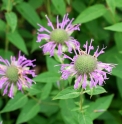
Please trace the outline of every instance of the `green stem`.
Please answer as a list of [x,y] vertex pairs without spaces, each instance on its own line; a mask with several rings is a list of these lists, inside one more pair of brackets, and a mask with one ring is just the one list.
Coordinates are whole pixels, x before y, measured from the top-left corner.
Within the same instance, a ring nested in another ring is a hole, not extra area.
[[80,100],[80,110],[82,111],[83,98],[83,88],[81,89]]
[[[10,113],[8,111],[6,114],[7,124],[10,124],[10,120],[9,122],[10,118]],[[7,104],[8,100],[8,96],[5,97],[5,101]]]
[[29,94],[25,94],[30,97],[34,100],[39,104],[51,105],[58,106],[58,104],[57,103],[45,102],[41,101],[41,99],[37,99],[37,98]]
[[8,23],[6,29],[6,33],[5,46],[5,52],[7,52],[8,51],[9,41],[7,37],[7,35],[9,32],[9,27]]
[[51,19],[51,15],[50,6],[50,0],[47,0],[47,12],[50,19]]
[[[10,28],[8,24],[8,22],[6,28],[6,33],[5,46],[5,52],[7,52],[8,51],[9,41],[7,37],[7,35],[9,32],[9,28]],[[8,0],[7,11],[8,14],[10,11],[9,7],[10,9],[10,6],[11,0]]]

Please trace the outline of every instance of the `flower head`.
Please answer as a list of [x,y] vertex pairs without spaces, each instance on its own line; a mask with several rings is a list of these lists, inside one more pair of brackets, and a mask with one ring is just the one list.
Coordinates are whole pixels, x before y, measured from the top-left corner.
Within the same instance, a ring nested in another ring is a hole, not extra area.
[[48,27],[49,25],[52,29],[52,31],[50,31],[39,24],[37,24],[41,27],[38,30],[37,42],[41,42],[42,39],[46,39],[47,43],[40,47],[43,48],[43,52],[46,53],[50,53],[50,56],[53,56],[54,54],[54,52],[55,48],[59,50],[57,51],[59,56],[62,55],[62,52],[65,52],[65,46],[68,50],[68,52],[71,52],[73,48],[79,48],[80,46],[79,42],[69,35],[74,31],[76,30],[80,30],[79,28],[80,24],[74,25],[72,25],[72,20],[73,22],[74,18],[70,20],[68,17],[68,14],[66,14],[66,16],[65,14],[61,23],[59,23],[58,15],[57,18],[57,25],[55,29],[52,23],[47,16],[46,14],[46,17],[48,21]]
[[[71,60],[72,62],[69,64],[62,64],[61,67],[62,78],[65,79],[66,79],[70,76],[74,76],[76,77],[75,81],[74,88],[75,89],[79,88],[81,86],[85,89],[88,84],[91,88],[96,86],[98,83],[98,85],[102,85],[104,82],[104,80],[108,79],[107,76],[107,74],[110,74],[112,70],[113,67],[115,67],[115,64],[105,63],[98,61],[97,58],[99,55],[104,53],[104,49],[106,48],[102,48],[101,51],[98,52],[99,48],[99,45],[96,51],[95,50],[94,55],[90,55],[90,51],[94,49],[94,47],[92,45],[92,39],[91,42],[89,46],[88,47],[88,42],[83,46],[85,49],[85,51],[79,50],[78,51],[78,55],[76,51],[75,52],[76,55],[72,58],[66,55],[64,55],[64,58],[67,58]],[[88,82],[87,80],[89,80],[89,84]]]
[[12,56],[11,55],[10,62],[8,60],[4,60],[1,56],[0,58],[0,62],[3,64],[0,64],[0,76],[1,74],[0,81],[0,89],[3,89],[3,95],[8,94],[9,97],[13,98],[14,94],[14,90],[16,86],[17,87],[19,91],[20,89],[22,92],[23,87],[30,87],[32,83],[33,82],[34,82],[33,80],[28,77],[28,75],[31,75],[33,77],[37,76],[35,75],[35,71],[30,69],[29,70],[29,65],[30,67],[34,67],[36,66],[32,63],[36,60],[27,60],[27,57],[26,59],[24,55],[23,57],[19,51],[19,56],[17,61],[16,58]]

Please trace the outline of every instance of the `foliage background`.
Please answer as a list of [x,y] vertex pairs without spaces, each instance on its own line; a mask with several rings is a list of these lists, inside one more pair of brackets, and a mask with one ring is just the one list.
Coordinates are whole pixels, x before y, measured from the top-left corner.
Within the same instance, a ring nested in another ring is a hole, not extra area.
[[[20,49],[28,58],[32,59],[36,59],[36,73],[38,76],[34,79],[37,83],[32,86],[32,88],[27,91],[23,94],[19,92],[15,95],[14,99],[10,99],[6,96],[0,96],[0,108],[1,118],[4,124],[21,124],[19,123],[28,124],[93,124],[121,124],[122,122],[122,79],[122,21],[122,0],[4,0],[0,1],[0,55],[5,58],[9,59],[11,55],[17,55]],[[107,92],[100,95],[101,89],[98,88],[97,95],[94,95],[90,98],[89,94],[85,94],[83,100],[83,107],[86,113],[77,113],[76,109],[77,111],[79,101],[79,97],[75,97],[76,93],[72,88],[73,82],[69,86],[68,81],[64,81],[60,80],[59,67],[54,67],[54,65],[60,63],[54,59],[48,56],[44,56],[41,49],[39,49],[39,45],[41,45],[45,42],[40,43],[36,43],[37,31],[38,28],[37,23],[39,23],[47,28],[47,21],[45,15],[47,14],[51,20],[55,25],[56,21],[56,16],[60,14],[60,19],[62,19],[63,15],[69,13],[70,18],[75,17],[74,24],[81,23],[80,33],[77,31],[72,34],[81,43],[81,47],[88,40],[89,42],[91,38],[95,39],[93,43],[96,49],[99,44],[100,47],[107,46],[105,53],[99,57],[99,60],[105,62],[118,64],[109,77],[109,80],[106,81],[104,87]],[[65,89],[69,96],[66,98],[65,94],[59,94],[59,96],[55,97],[60,90]],[[60,81],[60,86],[55,82]],[[52,100],[54,98],[57,100]]]

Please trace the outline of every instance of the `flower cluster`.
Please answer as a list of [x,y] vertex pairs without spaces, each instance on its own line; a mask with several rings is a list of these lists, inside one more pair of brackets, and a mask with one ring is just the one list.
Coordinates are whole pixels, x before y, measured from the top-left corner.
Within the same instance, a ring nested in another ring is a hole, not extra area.
[[[87,41],[83,46],[85,49],[84,51],[80,49],[80,43],[70,35],[76,30],[80,30],[79,26],[81,25],[79,24],[73,25],[72,23],[74,19],[74,18],[70,20],[68,17],[68,14],[65,14],[61,23],[57,15],[57,22],[56,27],[55,27],[46,15],[46,17],[48,21],[48,26],[53,30],[49,30],[43,27],[42,25],[38,24],[39,26],[37,38],[37,42],[41,42],[43,38],[47,42],[43,45],[39,47],[43,49],[44,54],[48,53],[51,55],[49,56],[54,56],[54,53],[61,57],[59,58],[66,59],[70,59],[72,63],[68,64],[61,64],[61,67],[62,79],[66,80],[67,79],[71,76],[73,76],[77,79],[75,79],[74,89],[77,89],[82,86],[82,88],[86,89],[86,86],[94,87],[97,85],[103,85],[103,84],[107,78],[107,74],[111,73],[113,67],[115,67],[115,64],[105,63],[101,62],[97,60],[98,56],[104,53],[104,48],[102,48],[99,52],[99,46],[93,55],[90,55],[90,51],[94,49],[94,48],[92,44],[92,39],[89,46]],[[34,67],[36,66],[32,63],[36,60],[28,60],[24,55],[23,57],[19,51],[19,55],[17,60],[14,56],[11,56],[10,61],[10,62],[7,60],[0,57],[0,89],[2,89],[3,93],[3,95],[7,94],[10,98],[13,98],[15,90],[17,89],[21,91],[23,91],[24,86],[25,87],[30,87],[34,81],[27,75],[31,75],[31,77],[35,77],[35,70],[29,69]],[[73,50],[75,52],[75,56],[72,58],[63,53],[66,52],[72,53]]]
[[43,48],[43,52],[46,53],[50,53],[50,56],[53,56],[54,55],[54,51],[56,47],[58,49],[57,53],[60,57],[62,54],[62,53],[66,51],[65,48],[68,48],[68,52],[70,52],[71,54],[72,49],[79,48],[80,46],[79,42],[69,35],[74,31],[76,30],[80,30],[79,25],[80,27],[80,24],[74,25],[72,25],[72,21],[74,20],[74,17],[71,21],[68,17],[68,14],[66,14],[66,16],[65,14],[61,23],[60,23],[57,15],[57,25],[55,29],[52,23],[47,16],[46,14],[46,17],[48,21],[48,27],[49,25],[52,29],[52,31],[50,31],[42,26],[43,25],[38,24],[40,28],[38,30],[37,42],[41,42],[42,39],[46,39],[46,42],[48,42],[39,48]]
[[[107,73],[110,74],[112,70],[113,67],[115,67],[115,64],[111,64],[103,63],[97,60],[97,58],[100,54],[104,53],[104,48],[99,51],[98,53],[99,47],[97,49],[95,53],[94,51],[94,55],[90,55],[90,51],[94,49],[94,47],[92,45],[92,39],[89,47],[88,45],[88,41],[83,47],[85,48],[85,51],[79,50],[78,49],[78,54],[76,51],[75,53],[76,55],[72,58],[66,55],[64,55],[64,58],[67,58],[71,60],[72,62],[69,64],[62,64],[61,67],[62,78],[65,80],[70,76],[74,76],[75,74],[76,78],[74,88],[75,89],[79,88],[82,84],[82,88],[84,88],[85,89],[88,84],[91,88],[96,86],[97,84],[102,85],[104,82],[104,80],[108,79],[106,75]],[[90,79],[90,83],[88,83],[87,79]]]
[[[58,53],[57,53],[60,57],[62,54],[65,56],[62,58],[66,58],[71,60],[72,62],[69,64],[61,64],[61,67],[62,79],[66,80],[70,76],[75,76],[76,78],[74,86],[74,89],[76,89],[80,87],[81,86],[85,89],[88,84],[91,88],[96,86],[97,85],[102,85],[105,81],[107,79],[107,74],[110,74],[112,70],[113,67],[115,67],[115,64],[104,63],[97,60],[97,59],[99,55],[104,53],[104,48],[99,52],[98,53],[99,47],[97,49],[95,53],[94,51],[94,55],[90,55],[90,51],[94,49],[94,48],[92,45],[92,39],[90,44],[89,46],[87,41],[83,47],[86,49],[84,50],[86,51],[80,50],[80,44],[77,40],[70,36],[72,32],[76,30],[80,30],[79,28],[80,24],[74,25],[72,25],[72,22],[74,19],[69,20],[68,15],[67,13],[66,16],[65,14],[61,23],[59,23],[58,15],[57,18],[57,25],[55,29],[52,23],[46,15],[46,17],[48,21],[48,27],[49,25],[52,29],[52,31],[50,31],[42,26],[38,24],[40,28],[39,27],[38,33],[39,31],[37,38],[37,42],[39,42],[43,39],[47,39],[46,40],[47,43],[40,47],[43,48],[43,53],[50,53],[50,57],[54,55],[54,50],[57,49]],[[67,47],[69,53],[70,51],[70,54],[73,49],[75,53],[75,56],[72,58],[63,53],[66,50],[63,50],[64,46]],[[78,50],[78,54],[77,52]]]
[[37,76],[35,74],[35,70],[33,70],[29,69],[29,65],[30,67],[34,67],[36,66],[32,63],[36,60],[28,60],[24,55],[23,57],[19,51],[19,55],[17,60],[15,57],[11,56],[10,61],[6,60],[1,57],[0,58],[0,62],[3,64],[0,64],[0,76],[1,74],[0,83],[0,89],[3,89],[3,95],[8,94],[9,97],[12,98],[13,98],[14,94],[14,90],[17,88],[22,91],[23,87],[27,87],[29,88],[32,84],[32,82],[35,82],[30,78],[27,76],[30,75],[33,77]]

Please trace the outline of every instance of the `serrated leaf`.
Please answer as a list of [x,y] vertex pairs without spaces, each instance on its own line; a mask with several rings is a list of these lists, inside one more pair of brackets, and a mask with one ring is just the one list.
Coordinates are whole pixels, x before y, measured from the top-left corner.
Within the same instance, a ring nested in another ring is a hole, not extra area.
[[66,6],[64,0],[52,0],[52,2],[57,11],[58,11],[63,17],[66,12]]
[[46,83],[57,82],[60,78],[60,74],[56,73],[52,72],[54,73],[50,72],[46,72],[42,73],[35,77],[37,78],[34,78],[34,81],[39,82]]
[[6,105],[2,110],[1,113],[3,113],[13,111],[20,108],[24,106],[28,100],[27,96],[21,93],[19,93],[15,95],[13,99],[10,99]]
[[38,27],[37,24],[38,23],[42,22],[41,21],[38,15],[34,9],[31,5],[25,2],[22,2],[16,6],[16,8],[21,15],[33,26],[36,28]]
[[67,88],[66,88],[58,93],[53,99],[53,100],[58,99],[69,99],[78,97],[80,94],[81,93],[76,90],[75,91],[73,87],[69,87]]
[[15,29],[16,29],[17,23],[17,17],[15,13],[13,12],[6,12],[5,15],[7,22],[11,28],[12,30],[13,33]]
[[96,100],[96,101],[89,104],[89,108],[88,108],[87,112],[89,112],[92,119],[94,120],[95,119],[106,111],[110,104],[113,98],[113,95],[109,95],[109,96],[102,97]]
[[92,88],[87,87],[85,91],[83,92],[86,93],[92,96],[92,95],[96,95],[101,94],[106,92],[106,91],[103,87],[99,86],[95,86],[97,87],[90,89]]
[[16,31],[15,31],[11,33],[9,33],[8,32],[7,37],[13,45],[14,45],[26,54],[28,55],[28,53],[25,42],[24,41],[20,34]]
[[91,115],[87,112],[83,113],[78,113],[78,121],[79,123],[77,124],[93,124],[92,119],[90,116]]
[[93,20],[105,14],[106,10],[106,8],[101,4],[97,4],[95,5],[94,5],[85,9],[85,10],[81,12],[79,16],[76,18],[74,22],[75,24],[80,23],[85,23],[89,21]]
[[122,32],[122,23],[120,22],[121,23],[117,23],[115,24],[104,28],[105,30],[109,30],[113,31]]
[[16,124],[20,124],[21,123],[26,122],[31,119],[35,116],[36,116],[39,111],[40,111],[40,107],[38,103],[37,103],[33,100],[29,100],[25,106],[23,108],[18,117]]

